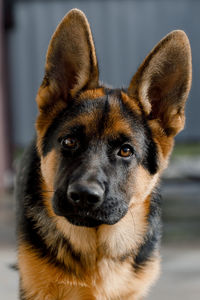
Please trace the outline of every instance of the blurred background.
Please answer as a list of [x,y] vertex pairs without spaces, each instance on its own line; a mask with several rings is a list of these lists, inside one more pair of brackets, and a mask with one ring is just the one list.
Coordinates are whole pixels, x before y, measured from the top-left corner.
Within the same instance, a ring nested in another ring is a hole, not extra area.
[[13,186],[17,165],[24,148],[34,135],[34,123],[37,112],[35,97],[39,86],[42,80],[47,47],[52,34],[63,16],[72,8],[76,7],[84,11],[88,18],[92,28],[100,67],[100,79],[114,87],[127,86],[131,78],[144,58],[159,40],[169,32],[175,29],[181,29],[185,31],[190,39],[193,57],[193,82],[186,110],[186,129],[176,138],[176,144],[168,170],[164,173],[161,187],[163,198],[163,229],[164,233],[162,251],[163,260],[161,278],[148,297],[149,300],[190,299],[196,300],[200,298],[200,16],[200,1],[196,0],[100,0],[81,0],[77,1],[57,0],[0,0],[0,169],[0,294],[4,299],[13,300],[17,299],[17,287],[18,281],[17,272],[8,268],[15,260],[15,202],[13,196]]

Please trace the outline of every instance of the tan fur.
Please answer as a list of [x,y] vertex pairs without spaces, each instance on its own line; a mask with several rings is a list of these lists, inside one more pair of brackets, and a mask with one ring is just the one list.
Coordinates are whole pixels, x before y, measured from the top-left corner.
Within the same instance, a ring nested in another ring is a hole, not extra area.
[[[62,300],[66,299],[86,299],[93,299],[90,294],[86,284],[77,280],[77,278],[74,278],[67,273],[51,265],[44,259],[39,258],[35,252],[27,245],[20,245],[18,253],[18,258],[22,280],[22,286],[26,292],[25,291],[25,295],[30,298],[36,300],[53,300],[58,299]],[[73,296],[75,298],[70,298]]]
[[[146,205],[142,203],[138,203],[132,204],[128,212],[125,217],[116,224],[111,226],[109,225],[103,225],[98,228],[98,230],[90,228],[84,228],[71,225],[65,218],[56,217],[56,221],[57,227],[70,241],[75,250],[83,252],[86,256],[93,257],[93,255],[104,256],[111,258],[116,259],[123,255],[126,249],[126,253],[130,253],[134,248],[136,252],[138,247],[143,240],[146,229],[146,216],[148,212],[148,209],[146,209]],[[96,252],[98,247],[98,253]]]
[[[53,103],[45,112],[41,109],[39,114],[37,118],[36,124],[37,138],[37,147],[40,154],[41,154],[42,140],[45,134],[53,119],[65,108],[66,108],[67,103],[58,98],[57,102],[55,98],[54,101],[56,101],[54,105]],[[49,96],[46,95],[49,94],[48,88],[42,89],[40,87],[36,100],[38,102],[42,101],[44,103]],[[43,99],[45,99],[44,102],[43,101]]]
[[52,191],[53,193],[54,187],[54,179],[57,168],[57,155],[55,150],[53,150],[46,156],[41,158],[41,168],[42,176],[45,182],[46,182],[47,190],[48,191]]
[[129,105],[132,110],[133,111],[139,115],[141,115],[141,110],[136,99],[129,97],[126,93],[122,91],[121,94],[122,99],[124,103]]
[[[118,223],[112,226],[106,225],[102,225],[98,230],[90,228],[83,228],[74,226],[70,224],[64,219],[57,217],[57,228],[62,231],[72,244],[74,248],[82,253],[88,260],[83,270],[73,262],[73,268],[78,267],[79,276],[82,272],[84,275],[81,279],[49,264],[47,260],[39,258],[36,253],[28,245],[22,244],[19,248],[19,264],[23,280],[22,285],[23,287],[33,299],[45,299],[54,300],[56,296],[60,300],[66,300],[73,296],[73,299],[93,299],[97,300],[118,299],[138,299],[137,297],[145,295],[148,290],[150,285],[154,282],[159,273],[159,256],[155,253],[155,258],[147,264],[144,269],[134,272],[132,265],[132,259],[128,252],[132,253],[133,248],[136,252],[143,239],[146,231],[146,215],[148,211],[149,199],[144,206],[141,202],[131,206],[127,215]],[[69,268],[70,262],[65,255],[64,249],[60,249],[58,259],[63,262]],[[124,249],[127,249],[127,257],[122,261],[117,260],[124,253]]]
[[[119,265],[114,261],[105,258],[97,262],[97,271],[94,270],[93,276],[90,281],[86,279],[85,282],[80,282],[76,279],[74,280],[65,272],[52,266],[46,261],[38,257],[37,254],[26,245],[21,245],[19,249],[19,261],[22,278],[22,285],[26,292],[26,294],[30,299],[39,300],[53,300],[57,299],[62,300],[69,300],[74,299],[79,300],[86,300],[90,299],[99,300],[113,300],[130,299],[135,300],[140,298],[137,297],[144,296],[147,292],[150,284],[155,281],[159,273],[159,258],[153,259],[146,267],[146,268],[134,274],[131,266],[128,260]],[[119,291],[122,292],[123,296],[119,296]],[[130,293],[133,295],[129,297]]]
[[127,121],[123,119],[121,113],[117,100],[113,97],[111,98],[110,96],[110,113],[109,113],[107,122],[107,126],[104,132],[105,136],[107,135],[114,136],[120,133],[126,133],[130,135],[132,135],[131,127],[130,126]]
[[[159,265],[160,259],[157,250],[153,251],[150,258],[138,267],[136,257],[144,242],[148,229],[148,218],[151,208],[151,195],[153,190],[158,183],[160,175],[167,165],[169,156],[173,147],[173,137],[184,127],[184,106],[191,84],[191,56],[189,43],[185,34],[181,31],[172,32],[159,43],[146,58],[131,81],[127,94],[122,90],[121,99],[140,120],[145,119],[152,132],[152,138],[157,147],[158,157],[158,172],[152,176],[141,164],[136,165],[130,176],[126,187],[131,196],[127,214],[117,223],[113,225],[102,225],[95,228],[80,227],[71,224],[64,218],[55,214],[52,205],[52,199],[59,155],[57,150],[53,150],[44,157],[42,155],[42,140],[53,119],[63,110],[67,108],[68,103],[73,96],[76,101],[92,100],[105,96],[105,89],[99,87],[97,62],[94,45],[88,21],[83,13],[75,9],[65,16],[57,28],[49,45],[46,62],[44,79],[37,96],[39,115],[36,123],[38,152],[41,157],[41,186],[42,202],[45,208],[40,213],[32,206],[27,217],[34,221],[34,228],[38,233],[49,250],[49,255],[53,253],[57,265],[42,257],[26,242],[19,240],[18,257],[22,288],[28,300],[139,300],[144,296],[159,274]],[[121,133],[130,135],[137,153],[142,152],[137,133],[132,130],[131,126],[121,113],[117,96],[109,96],[109,110],[106,121],[106,127],[103,134],[105,138],[114,137]],[[98,134],[97,126],[99,115],[98,110],[90,114],[84,113],[66,124],[59,133],[60,137],[64,136],[69,128],[75,125],[84,125],[88,136]],[[63,240],[73,247],[73,254],[67,247]],[[93,158],[87,163],[92,164]]]
[[83,92],[79,95],[78,100],[93,99],[97,99],[101,97],[104,97],[105,95],[104,88],[99,88],[95,89],[87,90]]
[[[140,185],[136,187],[138,191],[137,193],[135,199],[137,196],[137,201],[131,201],[129,211],[119,222],[114,225],[101,225],[98,229],[75,226],[71,224],[63,217],[56,216],[51,207],[51,193],[44,193],[46,205],[48,208],[49,215],[54,218],[54,221],[58,230],[63,233],[66,238],[69,239],[74,249],[77,251],[83,252],[85,256],[91,258],[91,264],[94,263],[92,257],[97,256],[104,256],[116,259],[123,255],[124,251],[128,253],[134,249],[137,253],[137,249],[143,240],[147,228],[146,217],[149,211],[150,200],[149,197],[143,198],[145,193],[149,195],[155,184],[150,185],[149,183],[150,179],[145,170],[141,174],[143,177],[143,183],[146,175],[147,179],[147,184],[142,186],[143,193],[139,191],[141,189]],[[98,247],[98,253],[96,252]]]
[[[74,299],[94,299],[99,300],[114,299],[138,299],[140,294],[144,295],[157,277],[159,272],[159,257],[156,253],[152,262],[149,262],[145,268],[135,272],[132,266],[132,257],[143,241],[147,227],[146,218],[149,212],[150,198],[148,197],[140,201],[131,202],[129,210],[125,217],[115,225],[102,225],[98,229],[80,227],[72,225],[64,218],[55,215],[51,207],[51,194],[43,192],[48,212],[57,228],[68,239],[75,250],[82,253],[84,265],[83,267],[66,255],[65,250],[57,244],[58,250],[58,254],[57,259],[66,265],[66,268],[71,268],[79,275],[75,277],[58,268],[54,267],[49,264],[47,260],[37,257],[37,253],[27,245],[22,244],[19,249],[19,265],[21,274],[23,279],[22,285],[34,299],[46,299],[53,300],[56,296],[59,300],[70,299],[73,294]],[[52,236],[45,236],[46,243],[50,246],[56,237]],[[121,261],[119,260],[122,255],[123,257],[126,250],[125,258]],[[141,174],[144,180],[145,171]],[[46,189],[44,182],[41,188]],[[148,267],[152,271],[150,276]]]
[[98,110],[94,111],[96,112],[90,114],[86,113],[82,113],[81,115],[76,118],[74,118],[66,124],[66,128],[64,125],[63,128],[60,132],[60,136],[65,135],[66,135],[67,130],[72,127],[78,125],[84,125],[86,126],[85,131],[86,134],[89,134],[96,129],[97,121],[98,117]]
[[133,186],[131,179],[129,185],[130,185],[130,189],[132,189],[132,194],[131,203],[135,204],[136,203],[143,203],[146,199],[151,193],[154,188],[158,182],[160,175],[161,174],[157,173],[153,176],[149,174],[148,173],[142,166],[140,166],[137,168],[136,175],[136,181]]

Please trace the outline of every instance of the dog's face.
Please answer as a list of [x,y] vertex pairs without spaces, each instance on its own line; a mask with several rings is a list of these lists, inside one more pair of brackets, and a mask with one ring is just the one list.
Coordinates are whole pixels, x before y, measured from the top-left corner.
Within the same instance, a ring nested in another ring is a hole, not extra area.
[[[147,129],[139,108],[136,103],[134,109],[131,108],[131,102],[123,91],[110,91],[104,95],[101,88],[96,94],[95,99],[91,99],[87,93],[82,95],[81,99],[73,99],[72,103],[56,117],[44,136],[42,149],[43,157],[43,163],[42,168],[45,174],[44,178],[48,178],[48,174],[52,174],[51,188],[55,191],[52,200],[54,212],[59,215],[64,216],[73,224],[87,226],[96,226],[102,224],[113,224],[120,220],[127,212],[129,203],[137,189],[135,182],[138,175],[137,170],[139,165],[145,171],[153,176],[157,171],[157,167],[156,146]],[[52,170],[52,163],[54,160],[54,165]]]
[[94,227],[104,224],[115,224],[126,214],[130,206],[137,201],[144,201],[154,188],[160,173],[165,167],[173,144],[173,138],[184,126],[184,105],[189,91],[191,79],[191,59],[189,43],[184,33],[180,31],[172,32],[156,46],[138,70],[127,90],[117,90],[105,88],[99,85],[97,62],[91,32],[85,16],[79,10],[72,10],[62,21],[55,32],[48,49],[45,77],[38,93],[37,100],[40,111],[36,125],[38,139],[37,144],[41,159],[41,167],[44,189],[51,193],[51,203],[48,204],[53,214],[66,217],[69,222],[75,225]]

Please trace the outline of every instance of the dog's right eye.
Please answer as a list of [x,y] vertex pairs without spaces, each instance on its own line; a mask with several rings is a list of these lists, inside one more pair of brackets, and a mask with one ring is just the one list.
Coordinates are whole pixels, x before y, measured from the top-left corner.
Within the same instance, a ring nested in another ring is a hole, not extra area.
[[77,148],[78,146],[78,142],[76,138],[72,137],[66,137],[61,139],[61,144],[64,149],[73,149],[73,150]]

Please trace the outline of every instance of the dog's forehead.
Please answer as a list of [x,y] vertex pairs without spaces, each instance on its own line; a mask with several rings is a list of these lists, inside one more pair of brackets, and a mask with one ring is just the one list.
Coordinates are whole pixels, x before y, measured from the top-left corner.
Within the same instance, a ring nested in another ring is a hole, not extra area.
[[72,105],[66,112],[65,122],[63,122],[60,130],[64,133],[72,128],[84,128],[85,133],[88,135],[94,136],[96,135],[105,137],[108,136],[116,136],[119,134],[123,134],[126,136],[132,137],[138,134],[142,127],[140,121],[141,113],[139,108],[132,98],[131,100],[126,93],[120,90],[110,90],[104,93],[101,89],[99,92],[88,91],[80,96]]
[[52,121],[51,125],[48,128],[42,139],[42,152],[44,156],[57,145],[56,142],[68,135],[75,135],[76,137],[85,139],[89,142],[96,142],[102,141],[106,143],[110,140],[118,141],[118,143],[131,141],[134,144],[139,153],[143,147],[144,149],[145,139],[145,128],[141,110],[136,101],[128,96],[125,91],[119,90],[109,90],[105,92],[102,88],[98,93],[92,90],[86,92],[70,102],[65,109],[58,114]]

